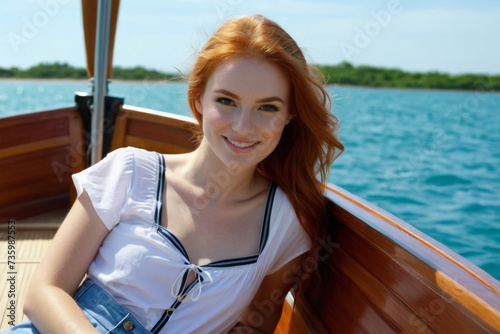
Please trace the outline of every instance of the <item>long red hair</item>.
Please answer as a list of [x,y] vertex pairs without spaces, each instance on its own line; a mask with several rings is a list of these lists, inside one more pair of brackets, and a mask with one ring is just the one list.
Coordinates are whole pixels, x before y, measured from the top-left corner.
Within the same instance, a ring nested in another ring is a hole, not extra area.
[[223,61],[234,57],[245,56],[257,57],[277,65],[288,78],[290,85],[290,106],[289,111],[293,118],[285,128],[277,148],[257,166],[259,172],[280,187],[287,195],[301,224],[310,238],[312,245],[310,256],[314,256],[314,252],[318,239],[324,237],[327,227],[327,219],[326,200],[323,196],[327,177],[331,165],[337,156],[343,151],[344,147],[338,138],[338,119],[330,112],[331,100],[330,96],[324,88],[324,79],[316,68],[308,64],[302,52],[290,35],[274,22],[260,15],[238,18],[227,22],[218,29],[198,54],[196,62],[188,78],[188,99],[190,107],[197,121],[202,125],[202,117],[196,110],[196,99],[203,94],[207,82],[216,67]]

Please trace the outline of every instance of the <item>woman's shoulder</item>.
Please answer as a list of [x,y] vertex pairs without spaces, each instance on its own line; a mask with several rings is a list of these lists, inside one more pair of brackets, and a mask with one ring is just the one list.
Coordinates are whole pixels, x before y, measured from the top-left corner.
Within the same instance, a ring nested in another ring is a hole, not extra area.
[[[275,186],[275,194],[273,194],[271,218],[274,225],[273,228],[279,236],[286,238],[291,238],[308,239],[307,234],[298,217],[294,208],[285,192],[279,186]],[[268,201],[267,205],[270,205],[271,197]]]
[[[299,220],[294,209],[285,192],[278,185],[273,196],[272,209],[270,217],[270,222],[269,239],[264,250],[264,258],[266,258],[268,267],[267,275],[274,273],[284,265],[301,254],[307,252],[311,246],[309,238],[305,230]],[[267,204],[269,206],[269,199]]]
[[144,168],[156,170],[159,163],[161,163],[162,157],[160,153],[154,151],[150,151],[140,148],[129,146],[116,149],[108,154],[105,159],[108,160],[118,161],[122,163],[126,166],[131,169]]
[[127,182],[133,185],[144,185],[147,179],[151,182],[157,182],[159,175],[162,171],[161,167],[163,164],[163,157],[160,153],[130,146],[114,150],[107,154],[100,162],[85,170],[83,174],[96,175],[100,175],[104,182],[108,182],[109,180],[118,179],[122,182]]
[[[280,186],[273,183],[270,189],[270,195],[273,195],[273,210],[281,212],[280,216],[283,215],[287,217],[291,220],[298,221],[295,211],[286,193]],[[273,187],[275,188],[273,191]],[[271,193],[274,192],[274,194]]]
[[160,154],[153,151],[149,151],[144,149],[131,146],[126,147],[122,147],[112,151],[105,158],[118,159],[150,159],[154,157],[160,156]]

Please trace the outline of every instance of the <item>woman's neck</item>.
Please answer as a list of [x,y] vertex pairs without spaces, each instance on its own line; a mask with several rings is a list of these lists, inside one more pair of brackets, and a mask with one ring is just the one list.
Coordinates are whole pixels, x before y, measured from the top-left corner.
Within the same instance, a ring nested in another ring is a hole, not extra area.
[[200,195],[204,196],[214,202],[242,201],[252,197],[260,193],[269,186],[269,182],[261,175],[257,172],[255,166],[243,166],[235,164],[226,164],[217,157],[205,140],[202,140],[200,146],[194,151],[186,155],[180,171],[182,177],[200,191]]

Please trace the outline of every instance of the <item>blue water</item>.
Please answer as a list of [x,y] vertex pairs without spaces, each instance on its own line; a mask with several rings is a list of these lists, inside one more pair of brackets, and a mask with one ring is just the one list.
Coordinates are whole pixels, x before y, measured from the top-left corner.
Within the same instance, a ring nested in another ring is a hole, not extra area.
[[[394,214],[468,259],[496,278],[500,278],[500,94],[468,92],[427,91],[339,87],[329,87],[334,99],[333,110],[342,123],[340,135],[347,149],[334,165],[330,181]],[[73,105],[74,91],[87,91],[87,82],[62,82],[0,81],[0,117]],[[147,81],[132,83],[111,83],[110,95],[125,97],[125,103],[190,116],[186,100],[186,85],[182,83],[155,84]]]

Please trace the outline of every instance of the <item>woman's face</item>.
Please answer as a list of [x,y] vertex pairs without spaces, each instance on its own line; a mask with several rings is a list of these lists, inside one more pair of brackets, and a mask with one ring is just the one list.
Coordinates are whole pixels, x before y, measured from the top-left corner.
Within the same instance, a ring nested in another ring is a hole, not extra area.
[[204,138],[218,158],[229,167],[245,168],[254,167],[271,153],[278,144],[285,126],[289,121],[289,82],[277,66],[269,62],[255,58],[247,57],[229,59],[217,66],[207,83],[203,95],[196,100],[197,111],[202,114]]

